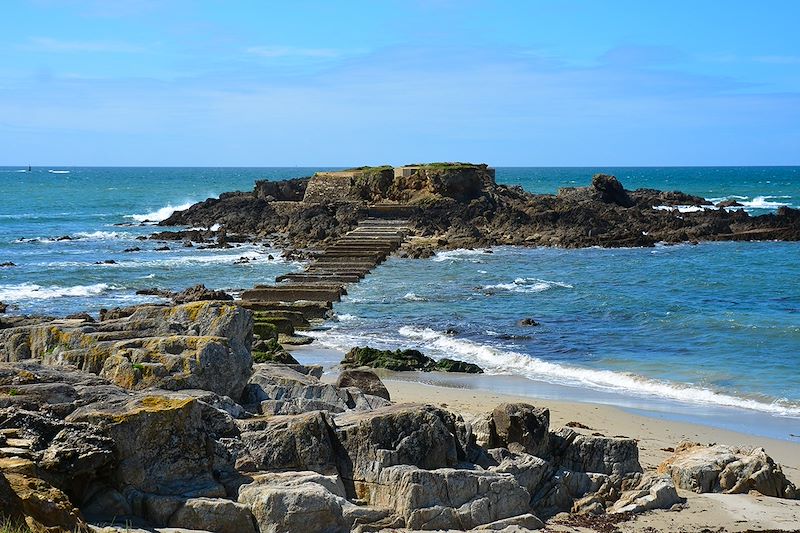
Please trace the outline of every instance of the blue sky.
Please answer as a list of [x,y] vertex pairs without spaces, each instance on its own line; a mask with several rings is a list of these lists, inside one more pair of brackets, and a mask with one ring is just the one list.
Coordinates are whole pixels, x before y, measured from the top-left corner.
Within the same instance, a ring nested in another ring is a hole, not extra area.
[[59,0],[3,1],[0,37],[0,164],[254,166],[341,165],[453,160],[485,161],[497,166],[672,165],[735,165],[800,164],[800,1],[725,1],[419,0],[387,1]]

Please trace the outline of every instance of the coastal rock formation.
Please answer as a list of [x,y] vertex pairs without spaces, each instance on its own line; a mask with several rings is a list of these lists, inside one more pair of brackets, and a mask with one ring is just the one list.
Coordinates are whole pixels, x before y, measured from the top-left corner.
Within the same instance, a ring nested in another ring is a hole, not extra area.
[[209,227],[219,224],[258,239],[268,238],[285,246],[314,246],[340,237],[371,213],[402,212],[409,218],[416,239],[406,245],[404,254],[409,257],[428,257],[435,249],[500,245],[583,247],[653,246],[656,242],[676,243],[710,240],[800,240],[800,211],[784,207],[773,214],[751,216],[743,210],[731,210],[714,206],[706,199],[679,192],[667,192],[650,189],[628,190],[613,176],[597,174],[587,187],[562,188],[556,195],[528,193],[520,188],[495,184],[493,169],[486,166],[461,163],[435,163],[400,167],[363,167],[346,171],[320,173],[310,178],[288,182],[258,182],[253,192],[225,194],[218,199],[209,199],[172,215],[161,225],[188,225]]
[[658,466],[658,472],[670,476],[678,487],[700,493],[713,492],[720,492],[732,494],[746,493],[752,490],[767,496],[793,499],[800,498],[800,493],[792,483],[786,479],[780,466],[761,448],[746,449],[722,445],[705,446],[697,443],[682,443],[671,457]]
[[85,371],[104,376],[121,386],[133,389],[155,387],[172,390],[189,389],[203,389],[238,398],[251,375],[252,318],[250,312],[230,303],[202,301],[172,307],[158,306],[140,306],[122,318],[104,320],[97,324],[78,319],[66,319],[8,328],[0,330],[0,361],[14,361],[35,358],[50,366],[75,365]]
[[390,400],[390,396],[388,391],[383,383],[375,373],[367,370],[345,369],[340,374],[337,379],[336,386],[341,388],[354,387],[364,393]]
[[395,371],[409,371],[413,370],[424,371],[435,371],[473,373],[483,373],[482,369],[477,365],[447,358],[436,361],[417,350],[412,349],[382,350],[373,348],[368,347],[356,347],[347,352],[341,364],[346,367],[360,367],[383,368]]

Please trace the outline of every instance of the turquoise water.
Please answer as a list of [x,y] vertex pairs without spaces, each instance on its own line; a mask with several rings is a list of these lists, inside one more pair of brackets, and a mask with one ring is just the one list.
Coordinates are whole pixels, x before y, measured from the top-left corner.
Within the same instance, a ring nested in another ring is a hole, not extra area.
[[[529,382],[579,388],[597,394],[622,394],[642,402],[670,401],[688,405],[721,406],[784,417],[800,417],[800,244],[767,242],[661,246],[652,249],[578,250],[494,248],[490,254],[481,250],[444,252],[429,260],[390,260],[359,285],[336,308],[339,320],[317,334],[320,344],[344,349],[356,344],[419,347],[435,356],[449,356],[476,362],[492,374],[511,374],[537,380]],[[235,291],[303,266],[283,260],[276,249],[250,245],[228,250],[203,250],[169,242],[170,251],[154,251],[161,243],[136,239],[155,230],[145,222],[164,219],[172,210],[229,190],[250,190],[255,179],[279,179],[307,175],[318,169],[110,168],[35,169],[30,173],[0,168],[3,201],[0,205],[0,262],[11,261],[18,266],[0,269],[0,300],[10,304],[14,313],[58,314],[158,300],[134,295],[136,288],[180,289],[195,283]],[[626,168],[578,169],[498,168],[497,180],[538,192],[554,192],[560,187],[586,184],[595,171],[616,174],[627,188],[648,187],[683,191],[713,199],[736,198],[755,214],[771,212],[781,205],[800,206],[800,167],[726,168]],[[521,328],[516,321],[531,316],[542,325]],[[257,258],[248,264],[233,264],[240,257]],[[95,261],[115,260],[115,265],[95,265]],[[68,234],[73,240],[56,240]],[[122,252],[136,246],[139,252]]]

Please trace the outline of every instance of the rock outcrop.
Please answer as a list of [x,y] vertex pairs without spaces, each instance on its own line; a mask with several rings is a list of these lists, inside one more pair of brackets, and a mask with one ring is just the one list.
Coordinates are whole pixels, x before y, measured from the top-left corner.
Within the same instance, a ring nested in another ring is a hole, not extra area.
[[437,361],[414,349],[381,350],[373,348],[368,347],[356,347],[347,352],[344,359],[341,363],[344,367],[351,368],[363,367],[380,368],[396,371],[434,371],[472,373],[480,373],[484,371],[477,365],[461,361],[445,358]]
[[761,448],[746,449],[722,445],[705,446],[697,443],[682,443],[672,456],[658,466],[658,472],[670,476],[677,487],[700,493],[719,492],[734,494],[755,491],[767,496],[783,498],[800,498],[800,492],[784,475],[780,466]]

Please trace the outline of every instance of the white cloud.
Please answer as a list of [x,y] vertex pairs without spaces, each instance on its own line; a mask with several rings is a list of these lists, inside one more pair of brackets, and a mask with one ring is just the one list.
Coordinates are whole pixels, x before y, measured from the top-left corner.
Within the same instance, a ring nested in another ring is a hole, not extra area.
[[35,51],[57,53],[78,53],[82,52],[103,53],[139,53],[145,51],[144,47],[123,42],[101,41],[77,41],[61,40],[48,37],[35,37],[30,39],[28,43],[22,46],[23,49]]

